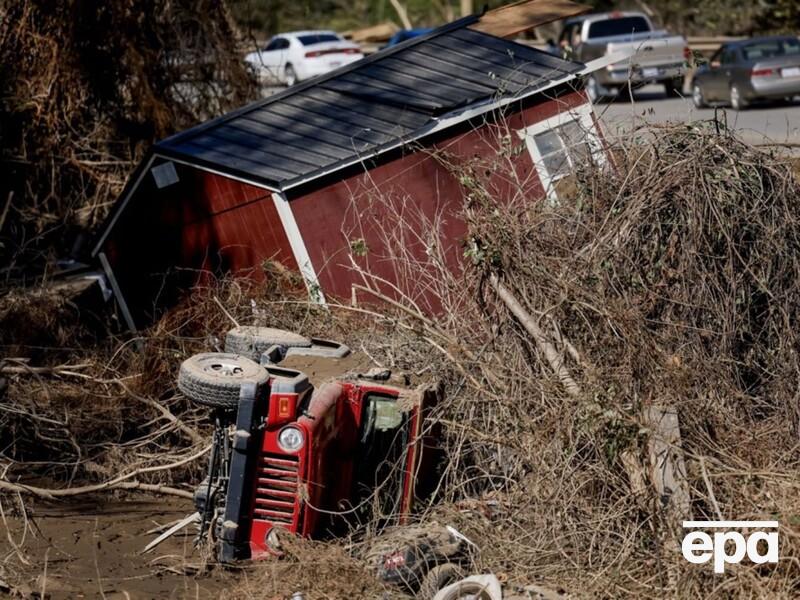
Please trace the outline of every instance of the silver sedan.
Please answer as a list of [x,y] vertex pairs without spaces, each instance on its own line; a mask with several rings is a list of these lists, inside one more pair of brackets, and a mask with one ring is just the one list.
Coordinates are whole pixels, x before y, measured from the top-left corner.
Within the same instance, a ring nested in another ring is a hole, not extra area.
[[694,104],[699,108],[715,104],[728,104],[736,110],[741,110],[756,102],[763,101],[791,99],[800,93],[800,38],[788,36],[777,36],[744,40],[723,45],[705,66],[700,67],[693,78],[692,93]]

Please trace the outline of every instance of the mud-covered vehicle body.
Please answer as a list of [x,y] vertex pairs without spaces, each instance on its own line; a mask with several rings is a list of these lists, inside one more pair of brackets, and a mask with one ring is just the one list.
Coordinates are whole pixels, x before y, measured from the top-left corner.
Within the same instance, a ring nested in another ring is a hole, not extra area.
[[587,93],[593,102],[605,97],[617,95],[630,84],[663,83],[669,96],[682,92],[683,80],[691,55],[687,42],[682,36],[673,36],[662,30],[655,30],[649,18],[639,12],[617,11],[615,12],[584,15],[566,20],[559,41],[562,50],[568,57],[585,63],[609,55],[618,55],[627,57],[594,72],[587,78],[586,85]]
[[422,425],[439,392],[435,389],[410,389],[380,381],[384,377],[345,376],[324,383],[316,390],[304,373],[273,364],[277,345],[284,347],[279,353],[300,353],[306,347],[312,356],[342,356],[343,348],[335,343],[300,345],[304,340],[262,329],[252,337],[249,350],[234,333],[225,349],[237,348],[244,353],[208,353],[192,356],[181,365],[178,384],[182,392],[192,400],[213,408],[217,425],[208,478],[196,489],[196,505],[202,517],[202,528],[216,537],[218,557],[222,562],[280,554],[281,531],[314,538],[339,533],[353,522],[378,518],[388,522],[401,522],[411,509],[416,494],[424,494],[429,486],[430,456],[423,451],[434,444]]

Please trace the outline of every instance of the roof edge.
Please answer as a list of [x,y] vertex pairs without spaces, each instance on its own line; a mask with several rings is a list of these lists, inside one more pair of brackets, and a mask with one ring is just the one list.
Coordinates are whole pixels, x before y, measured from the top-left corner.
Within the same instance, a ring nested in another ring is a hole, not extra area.
[[96,240],[90,255],[92,258],[96,258],[101,249],[131,197],[138,187],[141,181],[149,169],[157,155],[151,146],[146,152],[129,178],[124,188],[115,202],[111,212],[107,216],[95,239]]
[[412,38],[394,46],[377,52],[362,59],[320,76],[314,77],[264,99],[256,101],[163,139],[156,143],[155,147],[160,149],[202,132],[211,127],[219,125],[240,116],[256,110],[332,79],[353,71],[363,66],[382,59],[455,30],[463,29],[479,21],[481,15],[470,15],[437,28],[426,34]]
[[552,80],[543,86],[533,86],[515,95],[506,97],[500,100],[494,99],[485,99],[444,115],[406,138],[379,147],[368,153],[334,165],[304,177],[296,178],[281,185],[281,191],[287,192],[312,182],[317,179],[329,176],[340,170],[345,169],[359,163],[370,160],[397,149],[473,119],[503,108],[513,103],[518,102],[571,82],[589,71],[584,70],[568,74],[556,80]]

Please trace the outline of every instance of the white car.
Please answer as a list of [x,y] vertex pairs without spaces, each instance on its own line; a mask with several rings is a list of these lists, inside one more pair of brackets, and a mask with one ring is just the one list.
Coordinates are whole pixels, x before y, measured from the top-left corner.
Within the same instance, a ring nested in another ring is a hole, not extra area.
[[297,31],[275,35],[262,50],[250,53],[245,57],[245,61],[253,68],[262,82],[276,82],[291,86],[299,81],[323,74],[349,63],[355,62],[364,56],[358,45],[347,41],[333,31]]

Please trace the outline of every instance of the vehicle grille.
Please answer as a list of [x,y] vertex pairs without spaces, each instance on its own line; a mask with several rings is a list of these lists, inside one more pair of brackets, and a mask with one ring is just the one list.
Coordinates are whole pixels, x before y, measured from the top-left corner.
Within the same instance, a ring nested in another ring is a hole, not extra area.
[[294,523],[296,503],[298,494],[299,476],[298,457],[269,454],[263,454],[257,472],[254,517],[289,526]]

